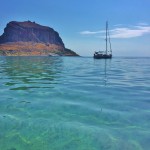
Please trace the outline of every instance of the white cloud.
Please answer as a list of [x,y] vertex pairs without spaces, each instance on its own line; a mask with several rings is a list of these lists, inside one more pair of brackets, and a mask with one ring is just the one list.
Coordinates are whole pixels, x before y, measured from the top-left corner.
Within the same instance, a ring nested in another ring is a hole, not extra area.
[[[128,27],[117,27],[113,29],[112,29],[109,31],[111,38],[131,38],[138,37],[142,36],[146,34],[150,34],[150,26],[147,26],[149,25],[145,23],[141,23],[136,26]],[[106,31],[102,30],[100,31],[84,31],[80,32],[80,34],[85,35],[96,35],[98,37],[104,37],[104,34],[102,34]]]
[[148,26],[148,23],[142,22],[138,23],[139,26]]
[[110,31],[111,38],[131,38],[143,36],[145,34],[150,33],[150,26],[145,26],[147,27],[141,26],[136,26],[138,27],[130,28],[118,28],[111,30]]
[[97,34],[105,32],[106,31],[83,31],[79,33],[82,35],[90,35]]

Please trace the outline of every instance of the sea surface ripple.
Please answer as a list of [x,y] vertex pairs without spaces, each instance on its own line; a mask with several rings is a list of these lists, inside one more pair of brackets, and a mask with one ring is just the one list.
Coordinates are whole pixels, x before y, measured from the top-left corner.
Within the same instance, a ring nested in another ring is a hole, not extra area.
[[110,60],[95,60],[89,57],[57,57],[36,56],[32,57],[0,57],[0,150],[121,150],[149,150],[150,144],[150,72],[150,58],[143,58],[115,57]]

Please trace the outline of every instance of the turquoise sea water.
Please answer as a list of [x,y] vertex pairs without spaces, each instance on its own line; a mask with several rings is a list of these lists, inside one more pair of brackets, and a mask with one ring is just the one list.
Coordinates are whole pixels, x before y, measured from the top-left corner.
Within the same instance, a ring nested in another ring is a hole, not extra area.
[[0,150],[121,150],[149,150],[150,146],[150,58],[114,58],[111,60],[94,60],[93,58],[75,57],[0,57]]

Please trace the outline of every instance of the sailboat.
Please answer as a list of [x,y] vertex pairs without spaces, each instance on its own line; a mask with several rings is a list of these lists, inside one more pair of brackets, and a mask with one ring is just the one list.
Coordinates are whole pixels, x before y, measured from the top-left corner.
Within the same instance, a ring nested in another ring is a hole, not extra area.
[[[93,59],[111,59],[112,57],[112,52],[110,39],[108,27],[108,21],[106,21],[106,50],[105,51],[101,51],[95,52],[93,57],[95,58]],[[108,49],[108,42],[109,44],[110,48],[109,46],[110,50],[108,50]]]

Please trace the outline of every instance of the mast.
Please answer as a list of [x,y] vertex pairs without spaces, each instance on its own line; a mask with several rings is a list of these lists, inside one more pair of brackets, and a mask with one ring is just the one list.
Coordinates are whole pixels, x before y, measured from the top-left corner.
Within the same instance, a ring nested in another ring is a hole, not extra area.
[[108,34],[107,32],[109,31],[107,31],[108,29],[108,21],[106,21],[106,55],[108,50],[107,44],[108,40],[107,38]]
[[108,27],[108,23],[107,26],[107,35],[109,44],[110,48],[109,46],[110,50],[110,54],[112,54],[112,50],[111,45],[110,36]]

